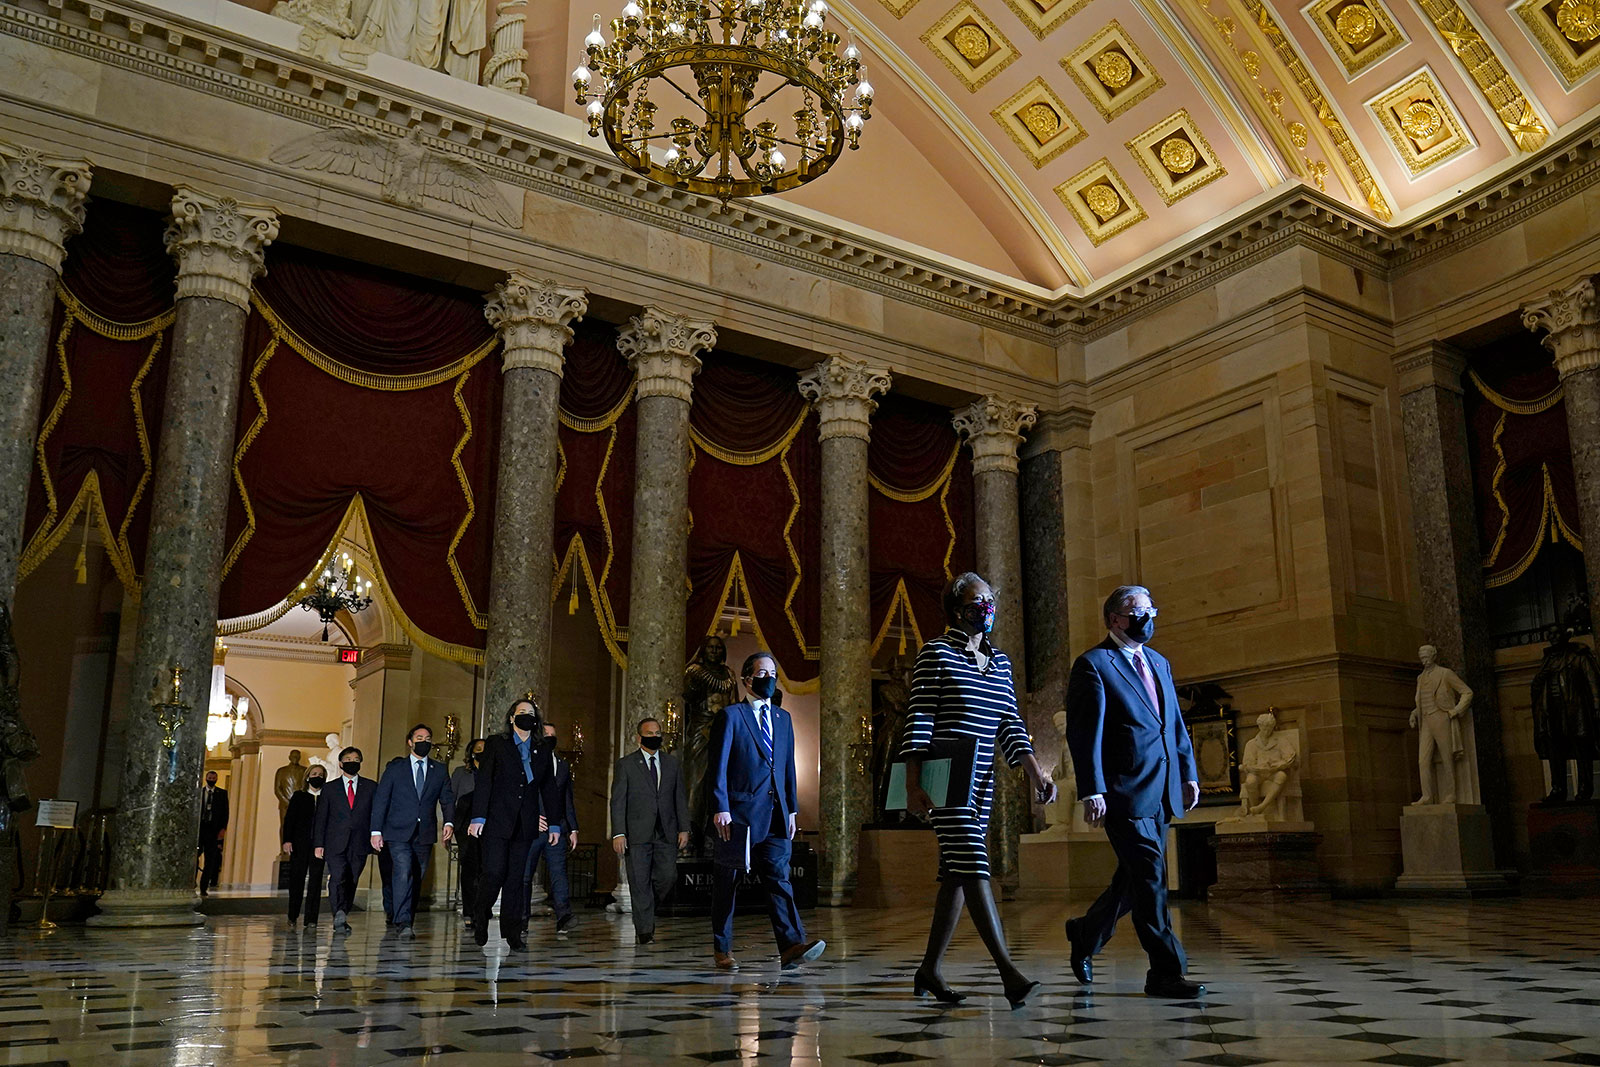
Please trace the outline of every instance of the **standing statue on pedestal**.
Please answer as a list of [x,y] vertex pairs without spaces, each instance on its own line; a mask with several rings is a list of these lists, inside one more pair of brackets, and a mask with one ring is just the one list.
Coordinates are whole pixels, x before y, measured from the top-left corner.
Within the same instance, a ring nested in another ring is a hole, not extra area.
[[1240,815],[1265,816],[1269,808],[1276,806],[1273,818],[1282,822],[1285,818],[1285,790],[1298,758],[1298,748],[1292,735],[1278,732],[1275,709],[1270,709],[1257,718],[1258,733],[1245,746],[1240,766],[1242,778]]
[[307,768],[301,764],[302,753],[298,750],[291,750],[288,755],[288,763],[276,771],[274,779],[274,793],[277,799],[279,808],[279,826],[283,824],[287,814],[288,806],[294,794],[305,788]]
[[1472,772],[1473,753],[1467,742],[1471,719],[1467,715],[1474,693],[1454,671],[1437,663],[1437,649],[1431,645],[1424,645],[1417,651],[1422,670],[1417,679],[1414,707],[1408,723],[1419,731],[1419,765],[1421,793],[1414,806],[1438,804],[1478,803]]
[[310,762],[316,765],[321,765],[327,772],[327,781],[334,781],[342,772],[340,768],[339,754],[344,746],[339,733],[327,733],[325,737],[325,742],[328,746],[327,755],[321,757],[315,756],[311,757]]
[[897,656],[888,667],[888,680],[878,687],[876,694],[877,702],[872,724],[873,747],[871,769],[874,792],[874,814],[878,823],[905,821],[905,813],[897,812],[892,817],[885,811],[889,782],[890,769],[902,738],[909,698],[908,673],[905,661]]
[[713,634],[707,638],[699,651],[686,668],[684,678],[683,769],[689,792],[691,842],[698,850],[709,825],[711,815],[705,781],[708,764],[711,726],[718,713],[735,699],[735,677],[726,662],[726,645],[722,638]]
[[1582,626],[1582,607],[1569,612],[1561,625],[1552,629],[1550,646],[1545,649],[1543,662],[1532,684],[1532,711],[1534,722],[1534,745],[1537,755],[1548,762],[1552,786],[1543,804],[1558,804],[1567,800],[1567,761],[1577,762],[1577,789],[1572,799],[1587,802],[1593,797],[1593,761],[1600,756],[1600,719],[1597,715],[1597,699],[1600,695],[1600,672],[1593,651],[1571,639]]
[[24,765],[39,755],[38,741],[22,721],[20,694],[20,657],[13,637],[10,611],[0,603],[0,766],[5,788],[5,800],[0,805],[0,937],[10,919],[12,889],[16,873],[13,866],[16,856],[13,813],[26,811],[32,806],[23,775]]

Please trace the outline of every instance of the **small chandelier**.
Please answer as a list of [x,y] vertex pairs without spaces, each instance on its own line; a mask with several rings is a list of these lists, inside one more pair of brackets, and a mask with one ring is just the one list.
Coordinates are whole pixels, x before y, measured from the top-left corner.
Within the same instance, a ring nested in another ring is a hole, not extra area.
[[[642,0],[629,0],[611,23],[611,43],[602,34],[598,14],[573,77],[577,103],[586,107],[590,136],[601,135],[624,165],[663,184],[726,200],[793,189],[826,173],[846,146],[856,150],[874,95],[853,42],[838,53],[839,35],[826,29],[826,0]],[[656,115],[662,100],[681,113],[659,131]],[[661,149],[658,163],[650,148]]]
[[[329,640],[329,627],[334,621],[339,611],[345,610],[354,615],[371,606],[371,579],[362,580],[356,573],[353,559],[344,553],[337,562],[330,560],[324,565],[316,585],[298,601],[300,608],[316,612],[323,625],[321,640],[325,642]],[[302,581],[299,588],[304,592],[308,585]]]

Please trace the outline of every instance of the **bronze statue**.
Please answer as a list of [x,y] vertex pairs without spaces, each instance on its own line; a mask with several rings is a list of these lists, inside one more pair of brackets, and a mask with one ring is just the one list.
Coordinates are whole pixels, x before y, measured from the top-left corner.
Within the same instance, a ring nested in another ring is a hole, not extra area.
[[1553,787],[1542,804],[1558,804],[1567,800],[1567,761],[1577,762],[1577,789],[1572,799],[1587,802],[1593,797],[1593,761],[1600,756],[1600,720],[1596,701],[1600,699],[1600,669],[1593,651],[1571,639],[1583,626],[1583,608],[1569,611],[1562,624],[1552,628],[1541,666],[1532,684],[1532,710],[1534,722],[1534,745],[1537,755],[1548,762]]
[[291,750],[288,755],[289,763],[278,769],[274,779],[274,791],[279,807],[279,825],[283,825],[289,803],[294,794],[305,787],[307,768],[301,764],[302,753],[298,750]]
[[872,726],[873,747],[871,769],[874,792],[874,814],[878,822],[887,821],[888,815],[885,811],[891,766],[898,751],[904,727],[909,699],[908,668],[904,657],[895,657],[888,669],[888,679],[877,687]]
[[0,807],[0,936],[3,936],[10,917],[12,888],[14,883],[16,852],[13,814],[25,811],[32,807],[24,777],[24,765],[40,755],[37,740],[22,720],[20,694],[20,657],[13,637],[10,610],[0,603],[0,774],[4,781],[6,800]]
[[686,667],[684,678],[684,748],[682,764],[690,796],[691,841],[698,849],[711,817],[705,783],[711,727],[717,714],[736,699],[735,676],[726,663],[727,652],[724,639],[714,634],[707,638],[699,651]]

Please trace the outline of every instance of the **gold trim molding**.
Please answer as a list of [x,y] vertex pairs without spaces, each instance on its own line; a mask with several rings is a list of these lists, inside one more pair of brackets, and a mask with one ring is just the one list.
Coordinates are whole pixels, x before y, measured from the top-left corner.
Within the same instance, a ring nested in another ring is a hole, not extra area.
[[[1006,0],[1007,5],[1033,34],[1037,39],[1042,40],[1089,4],[1091,0]],[[881,0],[887,4],[891,0]]]
[[1060,62],[1105,121],[1109,122],[1162,87],[1166,83],[1120,23],[1115,18]]
[[1365,104],[1387,136],[1396,154],[1413,179],[1475,145],[1455,105],[1439,86],[1430,68],[1426,66],[1369,101]]
[[1145,220],[1148,216],[1108,158],[1103,158],[1056,187],[1054,191],[1071,213],[1092,243],[1097,246]]
[[971,92],[975,92],[1021,56],[1020,52],[987,16],[969,0],[962,0],[921,35],[921,40]]
[[1382,0],[1314,0],[1301,9],[1304,16],[1317,31],[1330,51],[1343,67],[1347,81],[1352,80],[1365,69],[1407,43],[1408,39]]
[[1085,138],[1087,132],[1041,76],[1028,83],[1022,89],[992,111],[991,115],[1037,170]]
[[1578,31],[1570,21],[1564,30],[1562,11],[1570,0],[1524,0],[1512,9],[1569,90],[1600,68],[1600,36],[1584,40],[1588,29]]
[[1159,194],[1168,206],[1226,174],[1211,145],[1195,123],[1187,109],[1181,109],[1127,142],[1126,146]]
[[1522,152],[1534,152],[1546,142],[1550,133],[1527,94],[1510,73],[1456,0],[1416,0],[1476,85]]

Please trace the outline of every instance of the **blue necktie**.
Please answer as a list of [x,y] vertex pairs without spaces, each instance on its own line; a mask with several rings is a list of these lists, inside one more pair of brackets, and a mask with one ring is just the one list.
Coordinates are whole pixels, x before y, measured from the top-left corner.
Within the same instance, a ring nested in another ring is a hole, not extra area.
[[414,762],[416,791],[419,797],[423,795],[425,776],[424,762],[419,760]]
[[770,713],[767,705],[763,704],[760,708],[758,719],[760,724],[762,739],[766,756],[770,762],[773,757],[773,745],[770,721],[769,717]]

